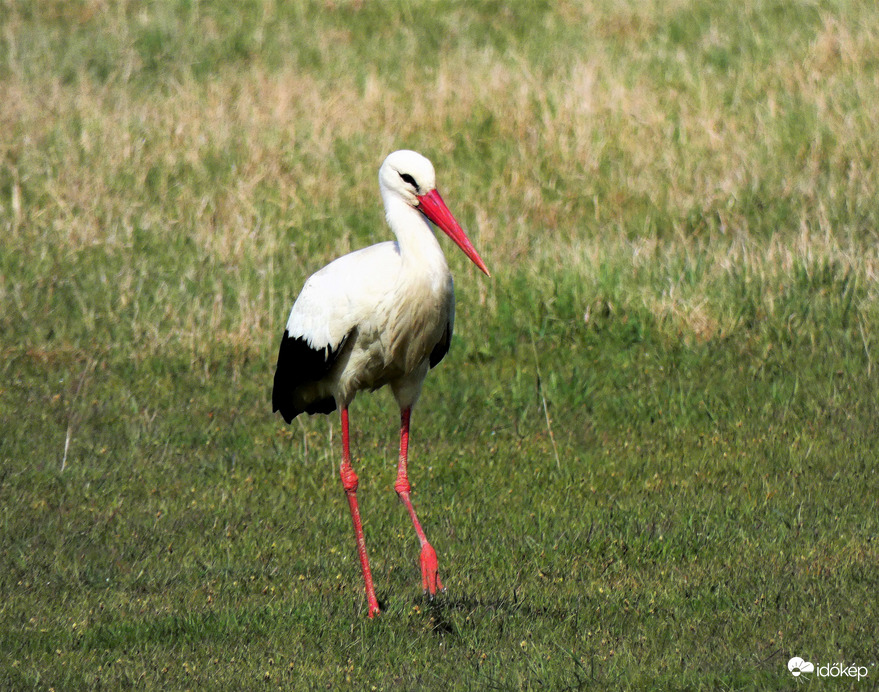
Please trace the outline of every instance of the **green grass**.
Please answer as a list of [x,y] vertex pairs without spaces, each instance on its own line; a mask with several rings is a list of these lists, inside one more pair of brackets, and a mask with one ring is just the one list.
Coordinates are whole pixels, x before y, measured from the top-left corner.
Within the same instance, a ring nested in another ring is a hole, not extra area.
[[[625,3],[583,3],[210,3],[6,2],[0,5],[0,599],[0,687],[7,689],[298,689],[790,689],[795,683],[869,689],[877,669],[879,334],[878,172],[879,8],[859,2]],[[493,272],[489,281],[445,243],[457,283],[459,322],[449,357],[430,376],[413,419],[412,474],[416,507],[439,556],[446,593],[432,605],[421,599],[415,536],[393,492],[397,413],[388,393],[361,396],[352,407],[352,436],[366,535],[383,615],[368,622],[346,504],[337,476],[339,425],[336,417],[297,420],[287,428],[269,409],[273,363],[286,313],[305,277],[335,255],[386,237],[375,174],[386,152],[415,147],[436,162],[440,189]],[[867,682],[794,679],[785,668],[791,656],[869,666]]]

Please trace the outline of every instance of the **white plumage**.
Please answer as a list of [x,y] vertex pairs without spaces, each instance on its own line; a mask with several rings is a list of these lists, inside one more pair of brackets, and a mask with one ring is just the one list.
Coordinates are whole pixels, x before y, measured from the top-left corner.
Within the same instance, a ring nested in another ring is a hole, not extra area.
[[422,568],[425,590],[434,593],[438,582],[435,563],[425,566],[425,551],[432,553],[411,506],[406,466],[410,410],[417,401],[426,373],[442,359],[448,350],[454,325],[454,295],[452,278],[444,255],[428,219],[446,233],[485,274],[488,270],[436,190],[434,169],[430,161],[416,152],[404,150],[390,153],[379,170],[379,185],[389,225],[397,241],[383,242],[340,257],[309,277],[293,306],[281,344],[274,381],[273,406],[288,423],[299,413],[328,413],[338,408],[342,410],[343,440],[342,480],[349,498],[370,605],[370,617],[378,611],[368,567],[356,503],[356,477],[350,464],[347,409],[358,391],[390,385],[402,413],[400,464],[395,488],[409,511],[422,545]]

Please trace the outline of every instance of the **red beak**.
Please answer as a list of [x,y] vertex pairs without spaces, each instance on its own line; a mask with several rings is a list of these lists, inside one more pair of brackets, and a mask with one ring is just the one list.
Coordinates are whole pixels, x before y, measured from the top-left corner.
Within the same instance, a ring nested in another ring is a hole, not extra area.
[[432,190],[422,196],[418,196],[419,204],[417,208],[432,222],[449,236],[476,265],[488,276],[491,276],[484,263],[461,227],[448,209],[442,198],[436,190]]

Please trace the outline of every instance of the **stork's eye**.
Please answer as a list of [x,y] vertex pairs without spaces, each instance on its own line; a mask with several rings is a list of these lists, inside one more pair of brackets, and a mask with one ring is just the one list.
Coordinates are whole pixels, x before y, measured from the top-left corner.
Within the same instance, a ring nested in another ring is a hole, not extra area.
[[416,192],[419,188],[419,187],[414,178],[410,174],[406,173],[399,173],[402,180],[406,183],[411,185],[415,188]]

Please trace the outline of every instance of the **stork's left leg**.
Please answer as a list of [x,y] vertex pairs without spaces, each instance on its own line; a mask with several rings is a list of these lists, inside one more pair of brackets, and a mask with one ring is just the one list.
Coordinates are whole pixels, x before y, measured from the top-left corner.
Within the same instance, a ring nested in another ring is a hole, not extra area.
[[408,511],[421,546],[420,560],[424,592],[432,598],[436,593],[437,589],[444,590],[438,575],[438,564],[435,551],[428,541],[418,519],[410,498],[411,487],[409,482],[407,468],[409,430],[411,411],[411,407],[404,409],[401,413],[401,430],[400,453],[397,477],[394,487],[399,497]]

